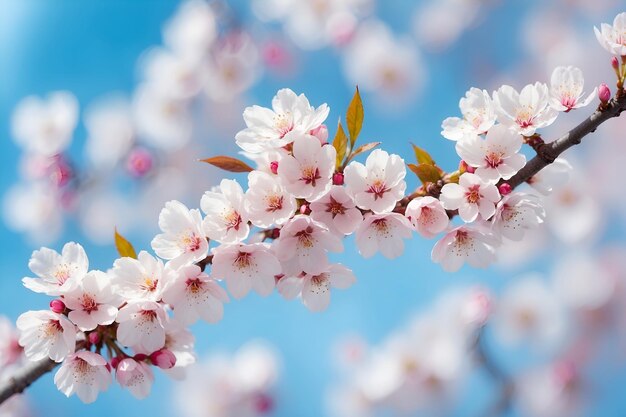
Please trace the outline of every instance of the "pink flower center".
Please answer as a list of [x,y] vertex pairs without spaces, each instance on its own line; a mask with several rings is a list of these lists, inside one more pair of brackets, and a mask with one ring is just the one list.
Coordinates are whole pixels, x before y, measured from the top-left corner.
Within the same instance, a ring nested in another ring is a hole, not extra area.
[[313,229],[310,225],[307,228],[303,230],[296,233],[295,236],[298,240],[298,243],[300,247],[309,248],[314,246],[315,240],[313,237]]
[[144,277],[143,281],[140,285],[141,288],[145,291],[152,292],[156,290],[158,282],[158,279],[153,279],[153,277]]
[[380,180],[375,180],[375,181],[371,183],[369,189],[365,191],[374,195],[374,199],[375,201],[379,199],[379,198],[383,198],[385,192],[388,192],[390,189],[386,187],[384,181]]
[[223,216],[223,219],[227,229],[227,232],[234,228],[237,232],[242,222],[242,219],[239,213],[233,210]]
[[98,304],[94,298],[89,294],[84,294],[82,297],[81,305],[83,311],[89,314],[94,311],[98,311]]
[[67,280],[70,276],[70,269],[69,265],[65,264],[58,266],[54,274],[55,277],[59,285],[63,285]]
[[147,321],[153,321],[157,318],[157,314],[156,311],[152,310],[141,310],[140,313],[143,319]]
[[251,263],[251,254],[246,252],[239,252],[234,262],[234,265],[239,269],[246,269],[250,267]]
[[283,113],[277,114],[274,118],[274,126],[276,130],[277,130],[279,134],[281,139],[291,131],[293,130],[294,126],[291,116],[290,112]]
[[189,278],[186,280],[187,290],[192,293],[196,294],[202,291],[204,282],[198,278],[194,278],[194,279]]
[[333,219],[338,215],[342,215],[346,213],[346,208],[340,203],[331,196],[330,195],[330,200],[327,204],[326,202],[327,207],[326,212],[332,213],[331,214]]
[[182,241],[182,243],[185,248],[185,252],[194,252],[200,249],[201,243],[201,238],[194,233],[192,232],[191,234],[183,236]]
[[45,336],[49,337],[53,337],[54,336],[58,333],[63,331],[63,329],[61,325],[59,320],[49,320],[45,328],[44,327],[44,332]]
[[563,92],[561,96],[561,104],[569,110],[573,109],[575,107],[576,103],[576,97],[575,97],[570,93],[572,92],[566,91],[568,92]]
[[328,274],[325,273],[311,277],[311,283],[313,287],[312,290],[313,292],[320,293],[326,292],[328,287]]
[[302,170],[302,171],[300,180],[306,182],[304,183],[308,185],[310,184],[314,187],[316,187],[316,181],[322,178],[317,167],[307,167]]
[[455,242],[459,245],[464,245],[470,240],[469,236],[467,232],[462,230],[457,230],[455,238]]
[[499,166],[503,161],[502,156],[504,155],[500,152],[493,152],[493,151],[486,154],[485,158],[485,162],[489,168],[495,168]]
[[520,127],[525,128],[532,126],[534,122],[534,118],[535,118],[530,111],[530,109],[525,108],[517,112],[516,122]]
[[466,200],[468,203],[473,204],[478,204],[482,196],[481,197],[480,190],[480,185],[476,184],[478,185],[473,185],[468,188],[465,194]]
[[277,195],[271,195],[267,197],[267,201],[266,212],[275,212],[282,209],[283,207],[283,196]]
[[388,233],[389,226],[386,219],[382,218],[383,219],[377,219],[372,222],[372,225],[378,234],[383,234]]

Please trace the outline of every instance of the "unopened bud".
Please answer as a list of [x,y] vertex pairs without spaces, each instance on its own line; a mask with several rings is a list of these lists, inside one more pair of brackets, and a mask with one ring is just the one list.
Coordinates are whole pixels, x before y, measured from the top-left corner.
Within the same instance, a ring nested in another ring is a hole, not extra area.
[[133,358],[134,358],[135,361],[140,362],[145,360],[148,356],[146,354],[138,353],[139,354],[135,354]]
[[276,161],[272,161],[270,164],[270,169],[272,173],[276,175],[277,174],[278,166],[278,162]]
[[271,238],[275,240],[276,238],[277,240],[280,236],[280,229],[278,228],[274,228],[271,233]]
[[126,167],[129,173],[135,177],[140,178],[144,176],[152,169],[153,163],[153,157],[149,151],[143,148],[134,148],[130,153],[128,157]]
[[335,172],[332,178],[333,185],[343,185],[344,183],[344,174],[340,172]]
[[302,204],[299,210],[301,214],[305,215],[310,213],[311,211],[308,205],[306,204]]
[[611,60],[611,66],[615,69],[617,70],[619,67],[619,62],[616,56],[613,56]]
[[100,334],[96,332],[92,332],[88,334],[88,339],[90,343],[95,345],[96,344],[100,342]]
[[63,301],[59,299],[53,299],[49,304],[51,311],[56,312],[54,313],[60,314],[64,312],[66,307]]
[[112,368],[116,369],[118,365],[121,360],[120,357],[116,356],[111,359],[110,362]]
[[152,363],[162,369],[169,369],[175,366],[176,362],[176,358],[173,352],[165,348],[158,351],[154,352],[150,355],[150,359]]
[[512,188],[510,184],[505,182],[505,183],[500,184],[498,188],[501,195],[507,195],[511,193],[513,189]]
[[320,140],[321,144],[323,144],[327,143],[328,137],[328,130],[326,125],[323,124],[318,127],[310,131],[309,133],[314,136]]
[[607,84],[603,83],[598,87],[598,97],[602,103],[608,103],[611,97],[611,93],[610,89]]
[[466,166],[466,171],[467,173],[471,173],[471,174],[475,173],[476,169],[475,167],[471,166],[466,163],[465,162]]

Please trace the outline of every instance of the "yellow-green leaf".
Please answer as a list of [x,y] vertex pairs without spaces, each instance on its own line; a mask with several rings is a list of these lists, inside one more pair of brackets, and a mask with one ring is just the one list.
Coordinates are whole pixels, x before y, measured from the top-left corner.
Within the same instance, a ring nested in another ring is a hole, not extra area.
[[351,161],[354,157],[362,153],[367,152],[373,149],[382,143],[380,142],[373,142],[362,145],[353,151],[347,159],[346,164]]
[[336,151],[336,167],[338,168],[340,167],[345,156],[347,151],[348,139],[342,126],[339,120],[336,134],[332,144]]
[[349,105],[346,116],[346,120],[349,136],[350,134],[350,146],[352,150],[361,130],[363,122],[364,116],[364,111],[362,102],[359,91],[358,86],[357,85],[355,93]]
[[248,165],[244,162],[236,158],[231,157],[227,156],[217,156],[209,158],[199,160],[205,162],[222,169],[231,172],[239,173],[244,172],[250,172],[254,169]]
[[435,161],[433,159],[430,154],[423,149],[412,143],[410,144],[412,145],[415,155],[416,159],[419,165],[420,164],[435,165]]
[[123,257],[129,257],[137,259],[136,251],[130,242],[120,234],[118,232],[115,228],[115,245],[120,256]]
[[413,164],[406,164],[412,172],[416,174],[423,184],[429,183],[435,183],[441,179],[441,173],[439,169],[432,165],[426,164],[421,164],[417,165]]

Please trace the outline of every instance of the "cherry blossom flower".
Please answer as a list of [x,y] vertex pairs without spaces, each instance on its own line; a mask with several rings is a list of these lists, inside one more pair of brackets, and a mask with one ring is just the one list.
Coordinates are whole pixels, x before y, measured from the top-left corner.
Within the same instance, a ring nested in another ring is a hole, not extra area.
[[152,256],[147,251],[141,251],[136,259],[128,257],[123,257],[116,260],[110,273],[111,279],[115,284],[117,293],[126,299],[143,299],[152,301],[156,301],[160,300],[163,287],[163,270],[164,266],[162,261]]
[[487,91],[472,87],[471,89],[466,92],[465,97],[461,98],[459,104],[463,118],[453,117],[449,117],[443,121],[441,134],[447,139],[455,141],[474,138],[490,130],[496,120],[496,115],[492,101]]
[[33,361],[37,361],[48,357],[56,362],[61,362],[70,354],[74,352],[75,348],[77,331],[75,326],[65,316],[46,310],[39,311],[29,311],[19,316],[16,323],[17,327],[20,331],[19,344],[24,347],[24,352],[27,358]]
[[32,272],[36,274],[39,278],[23,278],[23,283],[26,288],[38,293],[44,293],[51,296],[61,295],[68,291],[80,281],[87,272],[89,265],[87,256],[81,245],[73,242],[65,243],[61,254],[53,250],[44,247],[39,250],[34,251],[29,261],[29,267]]
[[404,195],[406,188],[406,183],[404,179],[406,175],[404,160],[397,155],[390,155],[385,151],[376,148],[368,157],[365,165],[358,162],[351,162],[344,171],[344,178],[347,192],[352,195],[358,207],[379,214],[392,211],[396,204]]
[[154,375],[149,365],[144,362],[134,360],[133,358],[125,358],[120,361],[116,369],[116,379],[122,387],[128,389],[133,396],[138,399],[145,399],[150,393],[151,387],[154,381]]
[[431,238],[445,230],[449,223],[449,217],[441,202],[435,198],[430,196],[418,197],[410,201],[406,208],[405,215],[411,223],[414,229],[424,237]]
[[434,245],[431,255],[433,262],[440,263],[444,271],[449,272],[455,272],[459,270],[465,262],[476,268],[485,268],[495,260],[494,247],[498,244],[498,240],[490,233],[477,228],[471,228],[467,226],[460,226],[450,231]]
[[307,134],[295,138],[293,145],[293,155],[287,156],[280,161],[278,168],[278,175],[286,190],[298,198],[304,198],[310,201],[317,199],[328,191],[332,184],[332,176],[335,168],[336,152],[335,147],[328,145],[321,145],[320,141],[313,136]]
[[603,22],[601,25],[601,29],[594,27],[594,31],[597,39],[601,46],[613,55],[626,56],[626,36],[624,35],[626,32],[626,11],[617,15],[614,19],[612,26]]
[[251,222],[256,226],[264,228],[270,227],[273,224],[279,225],[285,223],[294,213],[296,209],[296,201],[292,194],[287,192],[276,177],[265,172],[259,171],[251,171],[248,176],[248,189],[246,192],[244,205]]
[[558,158],[552,163],[547,166],[530,178],[527,182],[529,185],[540,193],[546,196],[551,194],[554,190],[562,187],[569,181],[571,173],[573,169],[572,165],[566,160],[562,158]]
[[356,244],[361,255],[365,258],[372,257],[376,252],[380,251],[382,255],[389,259],[393,259],[399,257],[402,253],[404,249],[404,244],[403,240],[411,237],[412,226],[408,219],[400,214],[396,213],[384,213],[382,214],[370,214],[365,216],[364,220],[360,225],[356,231]]
[[67,397],[76,394],[83,403],[91,403],[95,401],[100,391],[107,391],[112,379],[111,374],[107,367],[107,360],[98,354],[90,351],[83,350],[69,356],[63,363],[55,375],[54,381],[58,389]]
[[328,266],[326,271],[317,275],[306,274],[296,277],[283,277],[278,282],[279,289],[285,298],[291,299],[300,294],[304,305],[311,311],[318,312],[326,310],[330,302],[330,287],[342,289],[346,289],[353,285],[357,280],[351,270],[340,264],[332,264]]
[[550,106],[557,111],[569,112],[571,110],[586,106],[592,102],[598,93],[596,87],[587,97],[583,99],[583,94],[584,80],[582,71],[579,68],[571,66],[565,67],[561,66],[554,69],[551,78],[550,97]]
[[166,321],[167,315],[162,304],[151,301],[136,300],[132,300],[119,310],[116,321],[119,323],[117,330],[117,339],[122,345],[131,347],[137,352],[149,354],[162,348],[165,343],[165,332],[164,325]]
[[271,293],[275,285],[275,277],[281,273],[281,265],[274,254],[270,251],[268,246],[262,243],[253,244],[223,245],[215,249],[213,253],[212,270],[213,277],[225,279],[229,292],[237,299],[244,298],[252,288],[263,297]]
[[595,311],[608,305],[611,300],[615,295],[618,283],[614,276],[610,275],[599,261],[587,253],[581,252],[574,252],[558,260],[553,272],[553,281],[555,290],[558,296],[568,307],[581,311]]
[[244,194],[242,189],[238,182],[234,180],[223,179],[219,185],[220,192],[215,192],[207,191],[202,197],[200,205],[206,216],[203,221],[203,230],[210,239],[223,243],[235,243],[244,239],[248,236],[249,230],[247,214],[244,207]]
[[27,151],[45,156],[52,156],[65,150],[71,142],[73,132],[78,120],[78,103],[76,99],[70,92],[58,91],[50,94],[45,100],[35,96],[25,97],[18,105],[12,117],[12,127],[14,140]]
[[540,200],[536,195],[515,192],[511,194],[504,196],[497,206],[492,221],[492,230],[498,235],[516,241],[520,241],[523,237],[526,230],[533,229],[542,224],[545,219],[545,211]]
[[13,324],[13,321],[4,316],[0,316],[0,369],[6,369],[13,364],[19,361],[23,356],[23,349],[18,342],[22,332],[18,332],[18,331]]
[[303,272],[314,275],[323,273],[328,265],[327,251],[340,252],[344,249],[340,239],[328,230],[326,226],[310,218],[310,216],[298,215],[285,224],[281,230],[280,237],[272,244],[273,250],[283,267],[283,274],[290,276]]
[[200,92],[207,74],[201,64],[199,64],[196,57],[187,56],[183,54],[177,54],[169,50],[162,48],[156,48],[149,51],[143,59],[144,69],[146,81],[154,88],[160,89],[174,98],[181,99],[187,99],[192,98]]
[[547,85],[542,83],[538,83],[526,85],[519,93],[512,87],[507,85],[502,86],[494,93],[493,98],[496,112],[498,117],[498,121],[518,133],[525,136],[530,136],[534,134],[537,129],[546,127],[552,124],[558,115],[556,111],[549,107],[550,95]]
[[225,291],[211,278],[196,265],[186,265],[175,271],[173,271],[168,283],[163,292],[163,301],[171,305],[174,310],[174,317],[186,326],[195,323],[200,318],[210,323],[215,323],[221,320],[223,316],[223,303],[228,302],[229,298]]
[[320,126],[325,120],[329,112],[328,106],[324,104],[317,108],[312,107],[304,94],[297,96],[291,89],[280,89],[272,101],[272,110],[258,106],[246,107],[243,115],[247,128],[236,134],[236,143],[247,152],[257,153],[282,147],[292,142],[303,135]]
[[495,213],[495,205],[500,199],[500,194],[496,186],[490,183],[484,181],[476,174],[465,173],[460,176],[458,184],[452,183],[445,184],[441,190],[440,200],[445,208],[449,210],[454,210],[458,209],[461,219],[466,222],[474,222],[479,216],[486,221]]
[[329,192],[310,204],[311,212],[311,217],[315,220],[328,226],[330,230],[346,235],[353,233],[362,221],[363,217],[360,210],[356,208],[354,201],[346,191],[344,187],[338,186],[332,186]]
[[163,259],[172,260],[174,265],[180,265],[192,262],[196,262],[205,258],[208,252],[208,243],[202,228],[202,219],[199,210],[195,209],[190,210],[183,204],[175,200],[166,203],[159,216],[159,227],[164,233],[158,235],[152,240],[151,245],[156,254]]
[[181,4],[174,17],[167,22],[163,31],[164,43],[176,52],[188,57],[197,59],[204,56],[210,52],[210,48],[217,36],[217,25],[214,13],[210,5],[203,1],[199,0],[188,0]]
[[98,325],[107,325],[114,322],[118,311],[117,306],[120,300],[118,295],[114,293],[111,284],[111,278],[105,273],[101,271],[91,271],[84,276],[77,287],[66,293],[63,300],[66,305],[71,310],[68,315],[69,319],[78,326],[78,328],[84,331],[94,330]]
[[181,380],[185,378],[187,368],[196,362],[196,356],[194,352],[194,344],[195,340],[193,335],[184,325],[174,318],[168,317],[165,327],[166,336],[165,341],[164,348],[173,353],[176,358],[175,366],[169,369],[163,370],[167,375],[176,380]]
[[468,165],[476,168],[475,174],[485,181],[497,183],[501,178],[507,180],[517,173],[526,163],[526,158],[523,154],[519,153],[523,143],[521,136],[511,131],[502,125],[498,125],[491,128],[484,139],[477,136],[473,138],[458,142],[456,148],[459,155]]

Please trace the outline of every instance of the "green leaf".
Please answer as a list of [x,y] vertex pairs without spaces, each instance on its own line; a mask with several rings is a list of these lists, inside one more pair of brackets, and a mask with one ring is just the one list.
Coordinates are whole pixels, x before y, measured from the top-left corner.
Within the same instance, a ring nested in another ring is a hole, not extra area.
[[412,172],[416,174],[423,184],[430,183],[435,183],[441,179],[441,172],[435,166],[427,164],[421,164],[417,165],[413,164],[406,164]]
[[423,149],[412,143],[410,144],[412,145],[415,155],[416,159],[419,165],[420,164],[435,165],[435,161],[433,159],[430,154]]
[[231,172],[239,173],[244,172],[250,172],[254,169],[248,165],[244,162],[236,158],[231,157],[227,156],[216,156],[211,158],[202,159],[199,161],[205,162],[224,170]]
[[129,257],[137,259],[136,251],[130,242],[120,234],[118,232],[115,228],[115,245],[120,256],[123,257]]
[[350,137],[350,146],[352,150],[361,130],[363,122],[364,116],[364,111],[362,102],[359,91],[358,87],[357,85],[355,93],[349,105],[346,116],[346,121],[348,130]]
[[338,168],[340,167],[345,156],[347,151],[347,147],[348,139],[342,126],[339,120],[336,134],[332,144],[336,151],[336,167]]
[[362,153],[367,152],[373,149],[382,143],[380,142],[373,142],[362,145],[353,151],[347,159],[345,164],[347,165],[348,161],[349,163],[353,158]]

